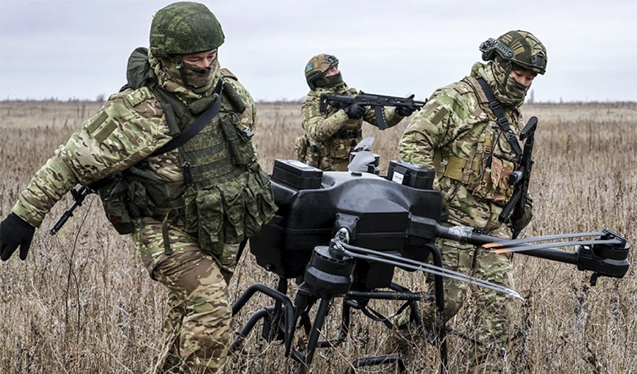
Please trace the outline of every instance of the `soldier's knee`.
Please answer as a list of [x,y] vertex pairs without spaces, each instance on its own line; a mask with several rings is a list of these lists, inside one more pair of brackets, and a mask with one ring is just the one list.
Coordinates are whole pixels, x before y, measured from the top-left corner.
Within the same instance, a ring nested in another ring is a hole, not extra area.
[[[209,294],[205,292],[198,295],[190,295],[193,302],[190,307],[187,307],[182,326],[182,331],[187,331],[190,337],[196,341],[207,341],[209,345],[211,340],[226,343],[228,335],[229,326],[232,315],[232,310],[228,299],[225,293],[219,294]],[[217,344],[212,343],[213,346]]]
[[[422,320],[425,325],[429,325],[434,323],[436,319],[438,314],[438,310],[435,304],[430,304],[422,308]],[[444,320],[449,320],[455,316],[459,311],[462,306],[462,301],[458,302],[457,300],[445,300],[444,315]]]
[[454,317],[459,311],[462,306],[462,300],[445,300],[445,307],[444,312],[445,316],[445,320],[448,320]]
[[227,297],[222,297],[198,300],[193,306],[191,315],[204,319],[213,320],[230,318],[232,314],[232,310]]
[[455,316],[459,311],[463,305],[466,292],[466,287],[463,285],[459,287],[448,287],[445,291],[445,318],[449,319]]

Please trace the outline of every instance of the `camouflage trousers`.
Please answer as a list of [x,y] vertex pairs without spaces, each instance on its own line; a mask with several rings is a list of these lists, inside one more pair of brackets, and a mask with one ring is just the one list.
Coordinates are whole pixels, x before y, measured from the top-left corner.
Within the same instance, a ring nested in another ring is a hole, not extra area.
[[[136,229],[132,236],[135,243],[139,250],[144,264],[153,279],[163,284],[169,290],[169,306],[165,323],[166,343],[155,372],[166,373],[219,373],[226,361],[229,340],[229,329],[232,313],[228,298],[227,283],[231,274],[222,274],[216,259],[204,252],[194,238],[184,232],[180,227],[170,226],[168,232],[172,253],[166,255],[162,232],[162,222],[146,218],[136,224]],[[235,254],[239,244],[233,244],[232,250]]]
[[[489,350],[476,344],[463,341],[465,347],[462,351],[467,353],[463,359],[466,363],[466,372],[500,372],[507,364],[499,354],[498,349],[505,348],[508,352],[509,337],[511,333],[511,311],[509,305],[511,301],[504,295],[493,290],[471,285],[465,282],[444,278],[443,282],[445,302],[444,319],[449,322],[464,306],[469,307],[460,325],[456,328],[472,339],[494,346],[495,349]],[[509,255],[497,254],[477,248],[472,245],[464,245],[454,241],[439,239],[437,245],[441,253],[444,268],[467,274],[513,289],[512,265]],[[423,324],[426,329],[433,331],[437,315],[437,309],[434,303],[421,304]],[[396,318],[395,326],[399,326],[409,322],[411,317],[408,309]],[[488,234],[500,237],[507,237],[506,227],[502,227]],[[434,276],[427,276],[427,287],[432,293],[434,288]],[[463,344],[453,344],[461,347]],[[413,331],[412,325],[408,330]]]
[[[445,293],[445,307],[444,316],[445,320],[449,320],[455,316],[464,305],[470,308],[468,318],[464,318],[462,326],[456,327],[467,335],[483,343],[493,345],[496,350],[487,350],[482,347],[470,345],[469,350],[470,367],[474,366],[497,367],[502,358],[498,357],[498,350],[502,348],[507,349],[511,327],[509,301],[507,296],[490,289],[475,286],[471,286],[467,283],[445,278],[443,282]],[[456,242],[441,240],[439,246],[441,251],[443,264],[445,268],[461,272],[509,288],[513,288],[512,264],[508,255],[504,254],[495,254],[470,245],[462,245]],[[427,326],[435,321],[436,308],[434,304],[427,304],[423,310],[423,323]],[[494,372],[500,370],[490,370],[486,372]],[[429,283],[434,283],[432,278]]]

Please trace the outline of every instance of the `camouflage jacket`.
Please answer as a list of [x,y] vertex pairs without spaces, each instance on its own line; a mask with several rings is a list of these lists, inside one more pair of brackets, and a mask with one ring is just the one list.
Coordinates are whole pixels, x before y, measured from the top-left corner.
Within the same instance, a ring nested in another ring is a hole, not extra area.
[[[35,175],[27,187],[20,195],[12,211],[31,225],[39,227],[45,216],[53,206],[58,201],[74,186],[78,184],[87,185],[130,168],[144,160],[149,164],[146,169],[156,179],[169,183],[178,182],[183,183],[184,178],[178,149],[154,156],[150,155],[171,140],[171,131],[161,105],[146,86],[135,90],[127,89],[110,96],[108,100],[96,114],[84,123],[81,130],[73,134],[66,145],[61,146],[39,171]],[[223,75],[230,77],[229,81],[246,104],[246,110],[239,114],[241,124],[251,129],[255,123],[256,107],[249,93],[229,71],[222,69],[217,76],[218,80]],[[174,94],[186,103],[201,97],[185,89],[167,86],[162,87]]]
[[[324,113],[320,112],[320,96],[324,93],[335,95],[343,95],[354,96],[358,94],[357,90],[344,85],[334,88],[318,88],[309,92],[306,99],[302,104],[302,125],[306,133],[306,137],[309,143],[304,161],[323,170],[332,170],[339,171],[346,170],[349,162],[349,156],[356,144],[362,140],[362,122],[367,122],[377,127],[374,108],[368,108],[361,119],[350,119],[343,109],[331,107]],[[388,108],[386,112],[388,127],[394,127],[404,118],[395,113],[395,108]]]
[[[436,170],[434,187],[442,192],[449,211],[450,221],[454,224],[469,225],[484,229],[487,233],[500,226],[497,217],[513,192],[513,186],[508,186],[508,175],[517,168],[518,157],[513,151],[498,125],[496,116],[489,106],[488,101],[477,80],[481,76],[493,87],[494,81],[491,66],[476,62],[472,69],[471,75],[459,81],[437,90],[433,93],[424,108],[414,116],[400,140],[399,150],[402,160],[424,165]],[[523,125],[519,107],[503,105],[504,110],[514,132],[518,134]]]

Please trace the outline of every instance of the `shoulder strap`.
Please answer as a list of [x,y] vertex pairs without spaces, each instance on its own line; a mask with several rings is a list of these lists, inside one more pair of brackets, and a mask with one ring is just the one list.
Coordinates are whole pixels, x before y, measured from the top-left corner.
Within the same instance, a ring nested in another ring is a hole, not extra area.
[[214,90],[214,91],[218,96],[213,105],[203,113],[192,123],[178,135],[172,139],[162,147],[151,154],[151,156],[162,154],[177,148],[184,144],[198,133],[216,116],[220,109],[223,87],[223,81],[220,77],[219,80]]
[[518,157],[521,157],[522,153],[521,147],[515,134],[510,128],[510,124],[505,114],[501,104],[495,97],[493,91],[486,81],[482,78],[477,78],[478,81],[489,102],[489,105],[493,111],[497,118],[498,124],[505,134],[507,140]]

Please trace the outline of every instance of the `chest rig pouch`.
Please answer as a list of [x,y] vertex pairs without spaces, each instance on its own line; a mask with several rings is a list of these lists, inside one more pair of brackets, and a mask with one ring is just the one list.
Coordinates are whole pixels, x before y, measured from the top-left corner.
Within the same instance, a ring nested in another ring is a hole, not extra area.
[[[495,128],[490,125],[489,115],[490,107],[484,108],[485,104],[481,102],[477,111],[483,114],[468,117],[470,122],[472,117],[475,122],[472,126],[473,140],[470,141],[470,153],[466,157],[458,157],[450,153],[448,149],[437,151],[434,156],[434,163],[437,167],[438,172],[444,176],[462,183],[475,197],[493,202],[497,205],[505,205],[513,193],[514,188],[509,184],[509,177],[517,168],[516,163],[510,160],[517,158],[517,149],[510,143],[508,135],[506,142],[502,137],[504,130],[501,125]],[[502,120],[498,119],[499,124],[506,121],[508,132],[512,134],[517,143],[515,135],[508,125],[508,120],[501,110]],[[469,87],[473,87],[472,83],[466,82]],[[445,158],[446,164],[440,160]]]
[[[217,115],[192,137],[178,148],[184,174],[184,182],[168,182],[159,180],[147,171],[148,163],[144,161],[113,179],[113,183],[100,191],[108,217],[121,235],[132,232],[131,218],[150,217],[163,221],[164,240],[167,255],[171,253],[167,236],[168,226],[178,221],[185,225],[188,233],[198,238],[202,249],[209,252],[220,260],[221,267],[231,271],[231,264],[223,259],[233,259],[233,254],[223,254],[224,244],[239,243],[259,230],[262,224],[270,220],[276,210],[268,176],[256,162],[251,140],[252,133],[242,125],[239,116],[247,107],[232,85],[224,76],[221,104]],[[213,96],[195,102],[187,107],[175,97],[153,85],[153,73],[147,62],[147,50],[140,48],[134,52],[129,61],[129,87],[134,88],[135,82],[147,85],[162,106],[172,136],[178,137],[181,128],[185,128],[214,103],[217,97]],[[146,64],[146,69],[138,68],[131,80],[131,61],[136,54],[139,61]],[[150,78],[139,78],[140,74],[147,74]],[[115,221],[129,224],[116,226]]]
[[[362,129],[363,119],[352,119],[348,118],[342,124],[339,130],[329,138],[320,144],[310,144],[308,150],[306,160],[309,165],[325,170],[332,170],[339,171],[346,170],[349,163],[350,155],[356,145],[362,138]],[[322,114],[324,119],[331,116],[341,109],[347,108],[347,104],[341,103],[335,103],[334,105],[330,105],[327,111]],[[333,93],[340,95],[355,96],[358,92],[353,88],[345,89]]]
[[[517,165],[513,162],[508,160],[503,157],[497,157],[493,151],[494,147],[491,147],[492,152],[489,158],[485,161],[483,171],[483,176],[480,180],[480,184],[475,188],[474,193],[475,194],[502,206],[511,198],[514,188],[509,182],[511,174],[517,169]],[[494,140],[499,141],[500,134],[504,135],[510,148],[510,152],[519,160],[522,155],[522,150],[515,133],[511,128],[509,121],[505,114],[501,104],[495,96],[492,89],[482,77],[477,80],[489,102],[489,107],[497,118],[498,127],[502,131]],[[505,148],[501,144],[499,149]]]
[[272,195],[269,176],[262,170],[257,162],[250,138],[253,134],[241,124],[239,113],[245,110],[245,105],[230,83],[226,83],[223,88],[225,93],[220,111],[210,124],[189,142],[180,147],[180,155],[184,162],[184,174],[186,185],[184,200],[186,232],[198,238],[201,246],[222,261],[232,258],[232,254],[223,253],[224,243],[233,244],[239,243],[256,233],[262,225],[271,219],[277,209]]
[[[483,143],[484,151],[481,164],[480,172],[474,183],[468,186],[468,188],[474,196],[487,200],[492,201],[497,205],[505,205],[513,193],[513,187],[509,183],[509,177],[516,169],[516,164],[503,158],[499,157],[493,153],[493,147],[491,143],[494,139],[487,135],[486,143]],[[495,141],[497,141],[498,135],[496,135]]]

